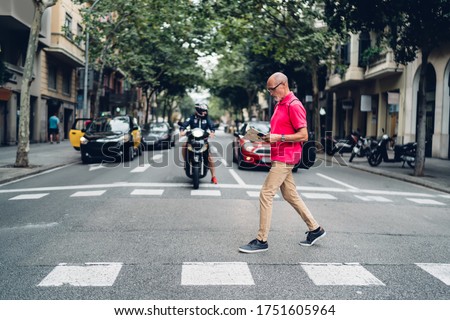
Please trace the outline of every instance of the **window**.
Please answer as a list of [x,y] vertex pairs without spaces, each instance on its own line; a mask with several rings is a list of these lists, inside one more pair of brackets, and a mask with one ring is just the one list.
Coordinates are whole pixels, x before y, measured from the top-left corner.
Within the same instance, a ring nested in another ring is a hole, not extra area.
[[49,65],[48,68],[48,88],[56,91],[57,89],[57,70],[56,66],[52,65]]
[[72,17],[68,14],[66,12],[65,19],[64,28],[66,37],[70,39],[74,38],[73,37],[72,28]]
[[63,80],[62,87],[63,93],[70,96],[71,94],[71,88],[72,74],[72,70],[65,70],[63,74]]
[[367,32],[361,32],[359,36],[359,56],[358,65],[359,67],[363,67],[365,66],[367,62],[363,61],[364,53],[365,51],[371,47],[371,43],[370,34]]
[[82,41],[83,33],[83,29],[81,25],[79,24],[77,24],[77,44],[80,46],[82,46],[84,42]]

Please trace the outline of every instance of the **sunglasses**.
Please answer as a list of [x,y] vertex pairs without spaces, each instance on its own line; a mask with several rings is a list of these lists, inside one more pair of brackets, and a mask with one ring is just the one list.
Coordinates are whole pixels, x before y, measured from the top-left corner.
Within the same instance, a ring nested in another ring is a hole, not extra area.
[[281,85],[282,84],[284,83],[282,82],[281,82],[274,87],[269,87],[266,89],[270,92],[271,92],[277,89],[277,87]]

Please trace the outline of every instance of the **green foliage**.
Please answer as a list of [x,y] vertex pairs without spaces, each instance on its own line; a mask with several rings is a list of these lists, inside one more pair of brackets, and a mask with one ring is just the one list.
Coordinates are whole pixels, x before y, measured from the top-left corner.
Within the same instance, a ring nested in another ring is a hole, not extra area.
[[377,60],[382,52],[382,48],[381,48],[377,46],[373,47],[370,47],[363,51],[361,59],[363,66],[369,66],[369,65]]
[[450,39],[450,0],[421,0],[409,1],[387,0],[374,0],[362,2],[358,0],[325,0],[325,12],[328,25],[339,33],[366,31],[374,31],[382,35],[387,41],[388,46],[393,49],[396,62],[405,64],[415,60],[419,50],[429,52]]

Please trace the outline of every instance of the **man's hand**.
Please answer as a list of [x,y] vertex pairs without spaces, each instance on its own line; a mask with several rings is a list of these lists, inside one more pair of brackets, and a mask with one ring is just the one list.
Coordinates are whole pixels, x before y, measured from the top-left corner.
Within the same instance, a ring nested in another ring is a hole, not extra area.
[[187,133],[183,130],[181,131],[180,132],[180,136],[185,136],[186,134]]
[[265,142],[274,143],[280,141],[281,141],[281,135],[279,134],[266,134],[263,138],[263,139]]
[[214,138],[215,136],[215,132],[210,132],[210,133],[209,137]]

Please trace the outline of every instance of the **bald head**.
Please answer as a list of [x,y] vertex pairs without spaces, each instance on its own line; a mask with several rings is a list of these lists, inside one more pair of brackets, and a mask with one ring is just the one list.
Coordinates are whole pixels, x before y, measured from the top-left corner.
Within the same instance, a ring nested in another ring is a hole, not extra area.
[[273,98],[278,102],[282,100],[283,98],[289,94],[290,90],[289,91],[288,79],[286,75],[280,72],[276,72],[269,77],[267,81],[267,88]]
[[288,79],[286,75],[280,72],[276,72],[270,76],[268,80],[272,79],[271,78],[277,83],[284,82],[282,83],[287,83],[288,81]]

